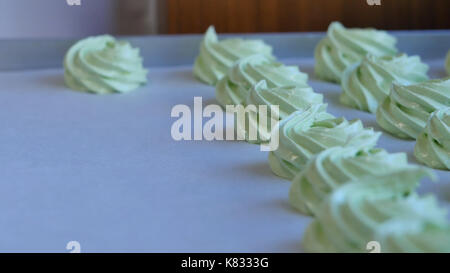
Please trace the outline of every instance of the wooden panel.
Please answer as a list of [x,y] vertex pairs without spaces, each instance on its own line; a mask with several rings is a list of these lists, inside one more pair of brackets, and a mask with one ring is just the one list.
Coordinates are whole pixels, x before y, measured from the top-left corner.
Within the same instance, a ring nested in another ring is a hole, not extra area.
[[167,22],[169,33],[203,33],[209,25],[215,25],[218,32],[275,32],[298,31],[324,31],[332,20],[339,20],[349,27],[374,27],[382,29],[425,29],[450,28],[450,20],[448,16],[450,9],[450,0],[382,0],[382,6],[369,6],[365,0],[167,0],[168,11]]
[[273,0],[260,0],[259,3],[257,12],[258,16],[256,24],[257,24],[257,29],[259,30],[263,30],[267,32],[274,32],[278,31],[277,24],[278,26],[278,22],[282,17],[283,16],[279,16],[279,7],[276,5],[271,5],[272,2],[273,4]]

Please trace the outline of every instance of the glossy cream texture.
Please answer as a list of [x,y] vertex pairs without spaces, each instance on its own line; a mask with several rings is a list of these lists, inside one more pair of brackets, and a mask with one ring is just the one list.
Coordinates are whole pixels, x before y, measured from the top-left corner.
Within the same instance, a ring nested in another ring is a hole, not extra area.
[[[288,86],[269,88],[265,80],[254,85],[249,91],[249,95],[244,103],[248,110],[244,119],[237,119],[238,129],[238,133],[245,137],[248,142],[255,143],[269,142],[271,134],[271,128],[280,120],[297,111],[303,112],[312,105],[323,104],[323,95],[316,93],[309,87],[304,87]],[[277,106],[276,110],[271,108],[272,105]]]
[[445,79],[433,80],[418,84],[405,86],[394,84],[390,94],[378,108],[376,117],[379,125],[388,132],[400,138],[411,139],[416,139],[421,132],[425,127],[428,120],[432,112],[446,107],[450,107],[450,78]]
[[342,86],[343,92],[340,97],[340,101],[344,104],[357,109],[370,112],[375,113],[379,104],[383,102],[389,94],[391,87],[393,83],[404,85],[419,83],[428,80],[427,72],[429,68],[426,64],[422,63],[420,57],[416,56],[409,57],[403,54],[395,57],[390,56],[378,57],[371,55],[366,56],[361,62],[350,67],[345,71],[342,80]]
[[316,217],[304,233],[303,245],[307,252],[368,252],[367,246],[368,242],[377,241],[381,247],[380,251],[385,253],[450,252],[450,226],[444,209],[439,208],[436,200],[432,196],[418,197],[415,193],[405,197],[407,193],[412,192],[422,177],[426,175],[426,171],[419,169],[415,171],[406,171],[380,176],[369,176],[363,181],[350,182],[340,187],[324,200],[316,214]]
[[226,105],[237,105],[244,104],[249,93],[249,89],[254,85],[262,80],[265,80],[268,87],[273,88],[285,86],[293,86],[301,88],[310,88],[307,83],[308,79],[308,75],[304,73],[300,72],[299,68],[295,66],[286,66],[280,63],[272,61],[271,59],[261,55],[254,55],[238,61],[218,83],[216,87],[216,98],[222,106],[226,107]]
[[416,159],[420,162],[429,166],[430,167],[438,169],[450,170],[450,107],[446,107],[433,113],[428,121],[424,131],[422,131],[417,140],[414,152]]
[[363,149],[352,147],[333,147],[319,154],[308,163],[304,171],[300,172],[293,180],[289,195],[289,199],[292,206],[304,214],[313,215],[325,197],[342,185],[353,180],[363,182],[365,176],[375,176],[401,170],[413,170],[419,167],[408,166],[407,157],[405,153],[390,154],[381,149]]
[[396,55],[398,51],[396,47],[396,38],[384,31],[380,31],[373,29],[348,29],[338,22],[334,22],[329,25],[326,37],[320,41],[315,50],[315,62],[316,60],[315,71],[316,75],[323,80],[340,83],[343,73],[347,67],[357,62],[361,61],[364,56],[369,53],[375,56],[392,56]]
[[349,121],[343,118],[336,118],[325,112],[325,107],[322,105],[316,105],[303,112],[296,112],[287,117],[280,122],[279,137],[279,146],[277,150],[269,153],[269,163],[272,170],[275,174],[289,180],[293,179],[296,174],[303,170],[305,166],[312,157],[329,148],[339,146],[344,146],[371,147],[375,146],[381,134],[373,131],[373,129],[365,129],[361,121],[357,120]]
[[196,58],[194,66],[194,75],[201,81],[210,85],[216,85],[217,81],[223,77],[236,61],[254,54],[261,54],[274,61],[272,54],[272,48],[261,40],[245,40],[236,38],[219,41],[217,35],[213,26],[210,26],[205,34],[201,44],[199,56]]
[[64,75],[66,85],[75,90],[83,91],[98,94],[123,93],[129,92],[139,87],[147,82],[147,71],[143,66],[143,61],[140,55],[139,49],[132,47],[128,42],[115,40],[112,36],[105,35],[103,36],[92,37],[81,40],[72,46],[66,54],[64,61],[64,66],[65,70]]

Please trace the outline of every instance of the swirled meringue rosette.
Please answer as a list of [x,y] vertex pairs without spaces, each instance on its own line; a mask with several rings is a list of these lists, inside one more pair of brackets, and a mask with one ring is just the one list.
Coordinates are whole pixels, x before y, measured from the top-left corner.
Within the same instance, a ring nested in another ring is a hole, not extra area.
[[194,68],[194,75],[201,81],[210,85],[214,85],[223,77],[236,61],[254,54],[261,54],[271,60],[275,59],[272,55],[272,47],[266,44],[261,40],[247,40],[236,38],[219,41],[215,30],[213,26],[210,26],[206,32],[200,46],[200,52],[195,61]]
[[431,115],[424,130],[419,136],[417,140],[414,152],[416,159],[420,162],[432,168],[439,169],[450,170],[450,107],[446,107],[435,112]]
[[269,163],[272,170],[275,174],[285,179],[292,180],[296,174],[302,171],[310,159],[321,152],[332,147],[341,146],[349,146],[366,147],[370,148],[375,146],[381,134],[373,131],[373,129],[365,129],[361,121],[357,120],[348,121],[344,118],[336,118],[326,112],[326,105],[314,105],[303,112],[295,112],[280,122],[279,137],[279,146],[277,150],[269,153]]
[[[271,135],[271,128],[275,125],[271,123],[276,123],[296,111],[304,111],[312,105],[323,104],[323,95],[314,92],[311,87],[304,87],[288,86],[269,88],[266,81],[264,80],[256,84],[249,90],[249,94],[245,102],[245,106],[250,110],[245,112],[245,118],[240,120],[236,120],[238,135],[243,136],[247,142],[254,143],[260,143],[269,142]],[[269,106],[276,105],[278,111],[272,111]],[[266,121],[263,125],[261,120]],[[265,118],[261,118],[262,114]],[[260,106],[266,106],[263,108]]]
[[420,56],[413,56],[409,57],[404,54],[393,57],[391,56],[376,57],[372,55],[368,55],[360,62],[349,67],[344,73],[342,79],[342,87],[343,91],[340,97],[340,101],[347,106],[361,110],[375,113],[379,104],[383,102],[389,94],[391,86],[394,83],[405,85],[419,83],[428,80],[427,74],[429,66],[421,62]]
[[300,72],[299,68],[295,66],[286,66],[280,63],[272,61],[271,59],[261,55],[253,55],[239,61],[228,71],[227,75],[220,80],[216,87],[216,98],[221,105],[225,107],[227,105],[237,105],[244,104],[249,93],[249,89],[254,85],[262,80],[265,80],[268,87],[271,88],[286,86],[293,86],[301,88],[310,88],[307,83],[308,79],[308,75],[304,73]]
[[143,66],[143,61],[138,49],[131,46],[128,42],[115,40],[112,36],[106,35],[101,36],[91,37],[79,41],[70,48],[66,54],[64,60],[64,77],[66,85],[70,88],[81,91],[89,92],[97,94],[124,93],[134,90],[147,82],[147,71]]
[[432,196],[420,197],[415,194],[407,195],[414,190],[422,177],[429,173],[423,169],[418,169],[414,171],[403,171],[377,176],[367,176],[364,181],[356,181],[350,182],[340,187],[325,199],[316,213],[316,217],[304,233],[303,246],[307,252],[368,252],[367,246],[369,242],[376,241],[381,247],[380,251],[388,253],[443,252],[450,252],[450,224],[447,219],[446,211],[438,206],[436,199]]
[[342,185],[351,181],[364,181],[364,177],[369,176],[375,176],[401,170],[415,170],[421,167],[408,165],[407,159],[407,155],[403,153],[390,154],[381,149],[370,149],[354,147],[334,147],[320,153],[309,162],[303,171],[298,174],[293,180],[290,188],[289,199],[292,206],[304,214],[313,215],[323,200],[331,193]]
[[326,37],[320,41],[315,50],[315,62],[316,60],[315,71],[316,75],[323,80],[340,83],[343,73],[347,67],[357,62],[361,61],[363,57],[369,53],[375,56],[395,56],[398,52],[396,45],[396,38],[390,35],[386,32],[373,29],[348,29],[338,22],[334,22],[329,25]]
[[376,118],[378,123],[383,129],[397,137],[407,139],[416,139],[421,132],[425,127],[428,120],[432,112],[450,106],[450,78],[445,79],[433,80],[418,84],[410,85],[399,85],[395,84],[392,86],[390,94],[378,108]]

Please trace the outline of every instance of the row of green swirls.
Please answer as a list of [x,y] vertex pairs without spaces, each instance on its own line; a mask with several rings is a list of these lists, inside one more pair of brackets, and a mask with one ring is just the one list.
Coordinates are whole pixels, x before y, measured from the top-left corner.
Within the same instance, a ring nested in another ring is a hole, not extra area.
[[[341,82],[343,91],[340,98],[341,102],[351,107],[377,114],[377,121],[384,130],[400,138],[416,139],[425,128],[431,113],[444,107],[450,107],[450,79],[432,80],[430,82],[427,74],[429,67],[421,61],[420,57],[400,54],[396,46],[396,39],[386,32],[373,29],[348,29],[338,22],[334,22],[329,27],[326,38],[322,39],[316,48],[315,55],[316,62],[315,69],[317,76],[328,81]],[[251,88],[261,80],[265,80],[268,88],[272,89],[287,86],[300,88],[304,91],[309,88],[307,84],[308,76],[293,66],[288,66],[275,62],[275,58],[272,54],[272,48],[260,40],[227,39],[219,42],[213,26],[206,33],[200,48],[200,53],[194,65],[194,75],[202,81],[216,86],[216,97],[221,105],[246,105]],[[439,164],[427,164],[432,167],[448,165],[450,151],[440,149],[444,154],[434,158],[446,161]],[[259,131],[256,143],[267,141],[267,131]],[[259,113],[253,113],[246,119],[254,123]],[[450,52],[447,59],[447,69],[450,69]],[[247,135],[246,126],[241,126],[243,135]],[[426,163],[431,162],[418,157],[418,161]],[[426,158],[434,155],[415,154]],[[447,138],[449,133],[441,132],[447,134],[439,138]],[[298,107],[302,112],[306,107]],[[424,152],[432,149],[423,149]]]
[[405,139],[417,139],[414,154],[417,160],[422,163],[436,169],[450,170],[450,78],[444,79],[433,80],[411,85],[405,85],[393,84],[389,95],[378,108],[376,114],[377,123],[386,131],[397,137]]
[[[420,56],[408,56],[404,54],[399,54],[395,46],[396,39],[383,31],[356,29],[347,29],[339,23],[331,23],[326,36],[317,46],[315,55],[316,61],[316,74],[324,80],[341,83],[343,92],[340,97],[340,101],[347,106],[376,114],[378,124],[385,130],[396,137],[407,139],[416,139],[421,135],[421,141],[417,142],[415,155],[417,160],[431,167],[449,170],[450,160],[450,151],[445,140],[450,138],[448,119],[440,119],[443,130],[430,132],[427,128],[433,126],[431,118],[433,112],[450,107],[450,78],[430,80],[427,74],[429,67],[421,61]],[[447,71],[450,76],[450,51],[446,60]]]
[[[380,242],[382,252],[450,252],[450,225],[446,217],[446,212],[439,207],[433,196],[420,197],[414,192],[422,177],[433,175],[427,168],[409,164],[405,153],[391,154],[375,146],[381,134],[365,127],[360,120],[349,120],[335,117],[327,112],[322,95],[315,93],[307,83],[308,77],[297,68],[276,62],[269,49],[263,42],[237,39],[218,41],[214,29],[210,28],[206,34],[194,67],[194,75],[204,82],[215,86],[217,99],[222,106],[233,105],[278,105],[280,110],[279,149],[269,153],[269,165],[276,175],[292,181],[289,197],[291,205],[301,213],[315,217],[304,235],[304,249],[311,252],[365,252],[368,241]],[[353,107],[372,112],[403,111],[413,116],[414,124],[398,133],[405,137],[420,137],[414,154],[430,164],[440,165],[448,148],[448,109],[433,113],[427,130],[421,133],[424,115],[423,111],[430,111],[431,100],[445,105],[449,98],[441,92],[433,90],[433,86],[447,85],[446,81],[428,81],[428,67],[416,56],[397,55],[396,39],[384,32],[371,29],[346,29],[339,23],[331,23],[327,37],[320,42],[316,49],[316,74],[323,79],[342,83],[344,91],[340,101]],[[258,127],[258,111],[247,116],[248,125],[240,126],[245,136],[249,127]],[[258,131],[258,140],[249,142],[261,143],[270,140],[270,131]],[[393,89],[408,88],[412,93],[388,92],[393,82],[399,83]],[[403,124],[408,117],[395,114]],[[384,115],[385,123],[391,124],[396,122]],[[410,100],[418,99],[413,103],[402,105],[406,98]],[[414,83],[424,84],[418,87],[404,86]]]
[[[379,242],[384,252],[450,252],[450,227],[445,212],[439,208],[434,196],[420,197],[413,192],[421,177],[430,173],[425,168],[408,165],[405,154],[389,154],[382,150],[346,148],[330,148],[313,158],[301,172],[294,178],[289,195],[291,204],[300,211],[316,217],[305,233],[304,246],[307,251],[332,252],[356,252],[365,251],[368,238]],[[418,161],[432,167],[449,170],[450,160],[450,79],[428,80],[428,66],[420,61],[420,57],[397,54],[394,48],[395,40],[383,32],[370,31],[374,39],[389,47],[390,51],[381,51],[378,43],[366,38],[357,39],[355,32],[361,34],[362,30],[348,30],[339,24],[331,24],[327,36],[316,49],[316,74],[323,79],[342,83],[341,102],[351,107],[377,114],[377,121],[382,128],[400,138],[418,138],[414,153]],[[450,51],[445,64],[450,75]],[[377,51],[364,46],[368,41]],[[345,46],[359,43],[360,47]]]
[[445,118],[441,119],[445,129],[426,133],[432,122],[431,117],[434,112],[450,107],[450,78],[429,80],[427,74],[428,66],[422,63],[418,56],[409,57],[405,55],[394,57],[387,56],[379,58],[369,55],[359,63],[355,64],[345,71],[342,81],[342,87],[341,102],[351,107],[375,113],[377,122],[383,129],[396,137],[406,139],[416,139],[421,135],[427,134],[428,142],[418,141],[417,146],[427,145],[429,147],[417,148],[422,151],[415,153],[417,160],[431,167],[449,170],[450,160],[450,150],[444,140],[450,138],[449,121]]

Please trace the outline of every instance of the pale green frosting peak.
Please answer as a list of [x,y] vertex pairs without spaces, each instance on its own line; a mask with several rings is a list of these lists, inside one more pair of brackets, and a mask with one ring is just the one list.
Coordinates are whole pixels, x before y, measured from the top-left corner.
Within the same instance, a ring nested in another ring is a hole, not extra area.
[[143,66],[143,61],[140,55],[139,49],[132,47],[128,42],[122,41],[116,41],[112,36],[106,35],[101,36],[91,37],[79,41],[68,50],[64,59],[64,66],[65,70],[64,75],[66,85],[75,90],[90,92],[99,94],[118,93],[125,93],[135,89],[147,82],[147,71]]
[[286,86],[294,86],[302,88],[310,88],[307,83],[308,75],[304,73],[300,72],[299,68],[295,66],[286,66],[280,63],[272,61],[271,59],[261,55],[254,55],[238,61],[218,83],[216,87],[216,97],[220,104],[225,107],[227,105],[239,105],[244,103],[249,93],[249,89],[254,85],[262,80],[266,81],[268,87],[271,88]]
[[315,50],[315,59],[316,63],[315,68],[316,75],[323,80],[340,83],[343,73],[347,67],[357,62],[361,61],[363,57],[369,54],[376,56],[391,56],[396,55],[398,51],[396,47],[396,39],[385,31],[381,31],[369,28],[367,29],[348,29],[338,22],[334,22],[329,25],[326,37],[320,41]]
[[[237,128],[249,143],[258,143],[270,141],[271,132],[270,130],[271,126],[270,119],[278,121],[297,111],[304,111],[312,105],[323,103],[323,95],[321,94],[315,93],[311,87],[304,87],[288,86],[269,88],[266,81],[264,80],[256,84],[250,89],[249,94],[244,104],[246,107],[251,106],[255,106],[255,109],[250,109],[246,114],[246,120],[241,120],[247,123],[242,125]],[[267,126],[262,126],[259,124],[259,120],[260,109],[267,118]],[[249,135],[248,133],[250,128],[254,129],[254,132],[257,132],[257,139],[249,139]],[[272,105],[278,106],[278,113],[274,112],[275,116],[273,116],[270,107]],[[265,110],[260,108],[259,106],[267,106]]]
[[420,133],[425,127],[428,120],[432,112],[445,107],[450,107],[450,78],[445,79],[433,80],[417,84],[407,86],[394,84],[391,89],[391,93],[379,107],[377,111],[377,122],[382,128],[394,135],[401,138],[412,139],[416,139]]
[[296,112],[287,117],[280,122],[279,141],[279,146],[277,150],[269,153],[269,163],[273,172],[277,175],[290,180],[298,173],[303,170],[305,166],[312,157],[323,151],[332,147],[343,146],[371,147],[375,146],[381,134],[373,131],[373,129],[365,129],[361,121],[359,120],[348,121],[343,118],[336,118],[325,112],[326,108],[322,105],[315,105],[303,112]]
[[266,44],[261,40],[247,40],[236,38],[219,41],[215,30],[213,26],[210,26],[206,32],[201,43],[199,56],[196,58],[194,66],[194,75],[200,80],[210,85],[215,85],[223,77],[236,61],[254,54],[261,54],[272,60],[276,59],[272,55],[272,47]]
[[365,176],[372,176],[380,175],[400,170],[414,170],[420,167],[408,166],[407,157],[405,153],[390,154],[381,149],[370,149],[354,147],[334,147],[320,153],[309,162],[303,171],[298,174],[293,180],[289,195],[289,199],[292,206],[305,214],[313,215],[323,200],[327,196],[340,186],[353,180],[362,182]]
[[415,194],[404,196],[413,191],[422,177],[429,174],[426,170],[421,168],[414,170],[401,171],[380,176],[368,176],[362,181],[356,181],[350,182],[340,187],[327,197],[316,212],[316,217],[307,229],[304,235],[303,245],[307,252],[368,252],[366,247],[369,242],[375,241],[379,243],[383,253],[436,252],[450,252],[450,225],[447,219],[446,211],[438,206],[436,199],[432,196],[420,197]]
[[379,104],[383,102],[389,94],[391,86],[394,83],[405,85],[419,83],[428,80],[427,72],[429,68],[426,64],[422,63],[419,56],[413,56],[409,57],[404,54],[394,57],[390,56],[376,57],[372,55],[368,55],[363,59],[361,63],[355,64],[349,67],[344,73],[342,80],[342,86],[343,92],[341,95],[340,100],[342,103],[354,108],[375,113]]
[[414,152],[415,156],[419,162],[421,162],[433,168],[440,169],[450,170],[450,107],[446,107],[433,113],[429,119],[425,128],[418,137]]

